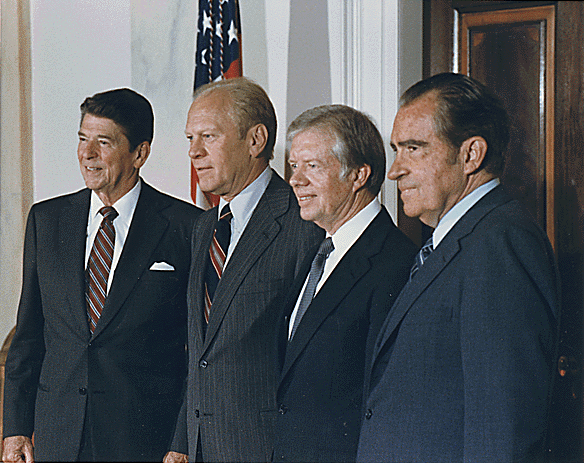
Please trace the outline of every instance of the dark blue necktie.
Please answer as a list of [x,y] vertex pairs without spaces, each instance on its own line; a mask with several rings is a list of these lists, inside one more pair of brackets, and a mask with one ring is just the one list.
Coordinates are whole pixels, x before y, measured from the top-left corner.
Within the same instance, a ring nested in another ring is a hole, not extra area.
[[322,276],[326,260],[330,254],[334,249],[334,245],[331,237],[327,237],[321,244],[317,253],[312,262],[308,281],[297,311],[290,337],[290,341],[292,339],[300,321],[311,302],[313,298],[318,284]]
[[416,256],[415,261],[411,269],[410,274],[410,282],[415,275],[422,266],[427,258],[432,254],[433,250],[433,239],[431,236],[428,240],[420,250]]

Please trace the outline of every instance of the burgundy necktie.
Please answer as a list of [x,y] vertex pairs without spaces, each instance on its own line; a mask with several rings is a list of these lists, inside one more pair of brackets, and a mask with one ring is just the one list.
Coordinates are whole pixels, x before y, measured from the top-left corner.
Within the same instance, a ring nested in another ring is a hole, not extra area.
[[119,215],[113,207],[105,206],[98,211],[103,215],[103,219],[101,223],[93,244],[88,261],[86,272],[86,294],[87,310],[90,330],[93,333],[100,317],[104,306],[107,295],[107,286],[112,263],[115,240],[115,230],[113,226],[113,220]]
[[222,275],[223,270],[230,241],[231,231],[231,227],[230,222],[233,217],[228,203],[222,210],[220,218],[215,228],[209,252],[209,261],[207,265],[205,283],[205,296],[204,317],[208,324],[210,311],[216,288]]

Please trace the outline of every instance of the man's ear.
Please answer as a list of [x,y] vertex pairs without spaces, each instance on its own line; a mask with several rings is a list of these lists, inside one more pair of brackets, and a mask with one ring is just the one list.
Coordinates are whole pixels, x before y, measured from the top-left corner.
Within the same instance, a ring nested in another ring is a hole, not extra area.
[[369,164],[365,164],[360,167],[352,171],[353,179],[353,191],[356,192],[363,188],[371,175],[371,168]]
[[475,136],[464,141],[461,148],[462,154],[462,158],[464,165],[464,174],[470,175],[478,171],[481,167],[486,155],[488,146],[486,141],[483,137]]
[[134,159],[134,167],[137,169],[141,168],[145,163],[149,156],[151,148],[150,143],[146,141],[144,141],[137,146],[133,153]]
[[252,157],[256,158],[263,153],[268,141],[268,130],[264,124],[257,124],[248,130],[247,136],[247,140],[249,145],[250,153]]

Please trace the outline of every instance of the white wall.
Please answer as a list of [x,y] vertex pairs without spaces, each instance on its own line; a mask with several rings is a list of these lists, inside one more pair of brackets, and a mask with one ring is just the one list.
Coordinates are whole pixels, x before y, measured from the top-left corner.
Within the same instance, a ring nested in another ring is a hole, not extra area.
[[[129,86],[146,96],[153,105],[155,113],[155,134],[152,155],[142,172],[147,181],[177,197],[189,200],[189,164],[183,130],[192,90],[194,48],[196,29],[196,2],[191,0],[104,0],[97,2],[90,0],[31,0],[34,178],[34,197],[35,201],[83,188],[75,157],[80,104],[85,97],[110,88]],[[421,76],[421,0],[242,0],[241,5],[244,73],[266,88],[275,105],[280,124],[273,166],[283,175],[284,169],[284,136],[286,127],[297,114],[311,106],[335,102],[350,104],[373,115],[385,138],[389,137],[397,99],[406,82],[411,84]],[[385,199],[390,206],[396,201],[392,192]],[[399,28],[398,17],[404,17]]]
[[[196,0],[29,0],[30,4],[32,80],[33,196],[36,201],[74,191],[84,186],[76,159],[77,132],[79,123],[79,106],[85,97],[107,89],[128,86],[145,95],[153,104],[155,115],[155,133],[151,156],[141,174],[153,186],[189,201],[190,170],[184,128],[192,91],[194,49],[197,17]],[[422,0],[240,0],[242,28],[244,74],[266,88],[276,108],[279,127],[273,167],[284,175],[284,138],[286,127],[297,114],[311,106],[326,103],[346,103],[366,112],[376,121],[384,138],[388,141],[399,94],[408,85],[421,78]],[[397,203],[395,186],[386,181],[382,199],[394,217]],[[0,343],[14,324],[16,310],[12,313],[0,316]],[[14,254],[21,256],[23,243],[14,243]],[[15,267],[1,269],[16,281],[11,272],[21,272]],[[14,285],[9,300],[17,299],[18,287]],[[388,149],[388,166],[394,157]]]
[[76,190],[84,186],[78,167],[76,156],[77,136],[79,125],[79,106],[85,97],[106,89],[131,85],[131,28],[129,0],[114,0],[98,2],[91,0],[31,0],[32,64],[34,200],[36,201]]

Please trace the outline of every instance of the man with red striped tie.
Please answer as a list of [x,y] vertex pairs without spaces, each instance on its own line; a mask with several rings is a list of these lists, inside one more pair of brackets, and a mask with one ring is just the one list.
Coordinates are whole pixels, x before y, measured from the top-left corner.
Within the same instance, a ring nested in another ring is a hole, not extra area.
[[139,171],[149,157],[154,124],[152,107],[144,97],[129,89],[116,89],[91,96],[82,103],[78,150],[78,160],[87,189],[35,204],[29,215],[25,241],[23,285],[16,330],[7,358],[4,404],[4,461],[161,461],[167,451],[179,408],[185,373],[186,291],[190,260],[190,237],[194,221],[201,211],[193,206],[155,190],[140,178]]
[[274,349],[276,326],[284,297],[307,254],[322,240],[323,232],[315,224],[301,220],[297,201],[289,185],[269,167],[276,136],[276,118],[274,109],[265,91],[258,85],[245,78],[233,78],[197,88],[188,116],[185,133],[190,143],[189,156],[197,173],[201,190],[221,196],[219,206],[202,213],[193,230],[192,263],[188,295],[189,320],[188,327],[189,364],[186,394],[172,448],[176,451],[168,455],[166,461],[184,461],[187,453],[190,461],[269,461],[271,457],[277,411],[275,393],[276,370]]

